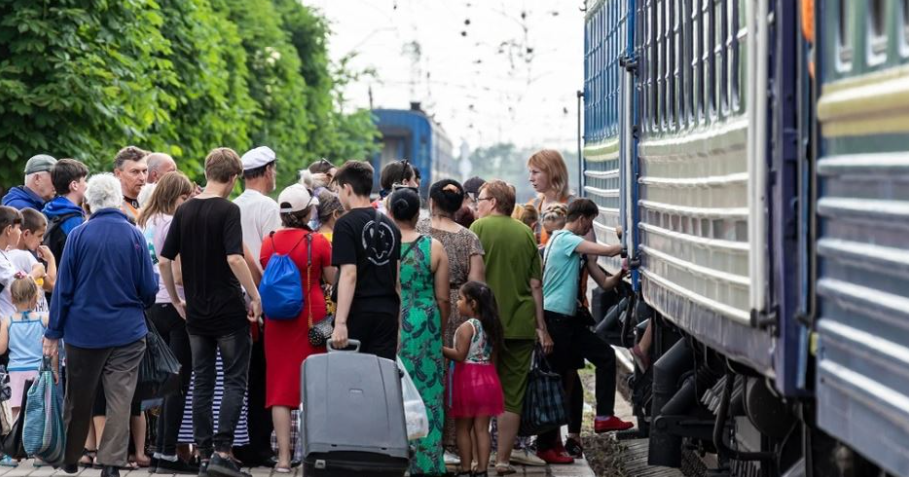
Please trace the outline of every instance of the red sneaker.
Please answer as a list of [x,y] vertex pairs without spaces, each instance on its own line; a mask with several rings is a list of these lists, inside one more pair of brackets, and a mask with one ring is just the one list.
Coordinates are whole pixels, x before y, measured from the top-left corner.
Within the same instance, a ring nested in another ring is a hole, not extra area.
[[567,452],[566,448],[561,441],[554,447],[554,449],[559,455],[568,457],[572,457],[574,456],[569,455],[568,450]]
[[554,449],[549,449],[545,450],[537,450],[537,456],[544,461],[549,464],[570,464],[574,463],[574,459],[570,457],[561,454],[558,450]]
[[622,421],[619,417],[611,416],[605,419],[596,418],[595,423],[595,432],[599,434],[612,431],[620,431],[630,429],[635,425],[631,422]]

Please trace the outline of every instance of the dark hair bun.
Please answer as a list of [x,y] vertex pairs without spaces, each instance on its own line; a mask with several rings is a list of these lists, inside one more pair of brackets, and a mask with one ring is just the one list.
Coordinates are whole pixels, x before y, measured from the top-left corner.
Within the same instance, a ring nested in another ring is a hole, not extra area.
[[460,209],[464,201],[465,193],[463,186],[457,181],[450,179],[443,179],[433,184],[430,189],[430,197],[435,205],[437,207],[444,212],[453,215]]
[[389,204],[391,213],[394,218],[401,221],[410,221],[419,215],[421,202],[419,195],[414,190],[407,188],[396,190],[390,197]]

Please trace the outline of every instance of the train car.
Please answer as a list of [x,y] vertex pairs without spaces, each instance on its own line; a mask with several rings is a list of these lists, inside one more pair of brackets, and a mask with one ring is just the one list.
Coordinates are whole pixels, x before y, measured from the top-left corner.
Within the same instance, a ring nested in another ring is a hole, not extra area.
[[456,177],[458,173],[457,165],[454,160],[451,142],[440,125],[422,110],[419,103],[412,103],[410,110],[392,109],[376,109],[372,111],[374,120],[381,135],[381,150],[373,157],[372,164],[376,171],[374,179],[374,192],[379,193],[380,170],[388,163],[404,159],[408,160],[420,171],[422,179],[420,193],[424,198],[428,197],[428,190],[432,182],[441,178]]
[[[909,476],[909,322],[908,197],[899,187],[909,182],[909,6],[906,1],[788,0],[601,0],[588,3],[585,21],[584,193],[601,207],[596,239],[614,244],[617,224],[626,230],[622,241],[635,268],[626,287],[638,300],[630,319],[649,320],[654,337],[653,366],[633,378],[641,433],[650,437],[650,463],[679,467],[683,447],[717,455],[712,475],[898,475]],[[616,262],[602,261],[604,268],[615,271]]]

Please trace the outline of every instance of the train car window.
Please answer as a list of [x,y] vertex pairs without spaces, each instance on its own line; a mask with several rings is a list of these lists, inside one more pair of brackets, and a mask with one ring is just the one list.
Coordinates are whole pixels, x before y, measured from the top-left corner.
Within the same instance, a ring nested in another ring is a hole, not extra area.
[[718,65],[716,69],[718,94],[720,108],[724,116],[728,115],[729,109],[728,82],[728,53],[729,33],[727,17],[728,4],[731,0],[721,0],[716,3],[715,15],[717,26],[717,40],[716,40],[718,59]]
[[715,72],[714,68],[715,64],[714,59],[715,21],[712,9],[713,0],[705,0],[702,9],[703,16],[702,20],[704,31],[704,38],[703,61],[702,68],[704,71],[703,86],[704,90],[704,102],[705,114],[712,118],[716,114],[715,101]]
[[730,110],[738,112],[740,102],[739,95],[739,82],[740,78],[739,69],[739,43],[738,39],[739,33],[739,0],[729,0],[728,10],[728,19],[730,34],[730,38],[729,53],[730,51],[729,66],[730,98]]
[[678,90],[677,100],[678,104],[678,121],[680,128],[684,128],[687,122],[686,100],[687,84],[687,66],[688,62],[687,49],[687,33],[689,22],[686,16],[687,11],[685,1],[677,2],[679,22],[680,26],[677,44],[678,54],[678,78],[677,82]]
[[685,72],[685,90],[684,99],[686,119],[690,126],[694,120],[694,84],[695,78],[692,64],[694,60],[693,52],[693,25],[692,18],[693,14],[692,5],[692,0],[684,0],[683,6],[684,24],[684,39],[685,61],[682,66]]
[[692,50],[693,96],[694,114],[696,122],[700,123],[703,113],[703,71],[701,68],[701,57],[703,49],[702,45],[703,43],[702,20],[700,4],[701,0],[693,0],[692,7]]
[[667,87],[668,59],[668,35],[666,34],[668,23],[668,16],[665,12],[669,2],[664,0],[660,0],[658,6],[659,23],[660,27],[658,31],[659,43],[659,68],[660,72],[659,79],[659,110],[661,129],[665,131],[668,127],[667,104]]
[[909,44],[909,0],[901,0],[902,20],[902,28],[901,28],[903,36],[904,44]]
[[868,3],[870,11],[868,13],[868,30],[870,37],[869,44],[870,48],[868,60],[869,64],[877,64],[882,63],[885,59],[887,45],[886,30],[886,22],[885,18],[886,12],[886,0],[870,0]]
[[657,30],[657,14],[655,1],[648,3],[648,12],[649,24],[648,28],[649,54],[648,62],[649,70],[648,75],[649,97],[649,111],[652,131],[658,130],[658,115],[657,111],[658,99],[658,92],[657,77],[659,73],[658,66],[657,41],[656,42]]
[[672,32],[671,36],[672,42],[672,48],[671,99],[670,104],[673,127],[676,130],[680,129],[681,117],[679,100],[680,94],[680,69],[679,65],[682,64],[681,51],[681,32],[680,9],[679,1],[672,1],[670,7],[672,10]]
[[660,131],[662,128],[663,115],[662,114],[662,105],[663,71],[664,67],[663,54],[663,31],[662,27],[663,21],[662,8],[663,2],[659,0],[655,0],[652,7],[653,23],[653,44],[654,52],[652,61],[654,66],[653,71],[653,81],[654,89],[653,93],[654,107],[654,124],[655,130]]
[[838,0],[838,43],[838,53],[840,64],[840,69],[846,69],[852,60],[852,44],[849,9],[850,0]]

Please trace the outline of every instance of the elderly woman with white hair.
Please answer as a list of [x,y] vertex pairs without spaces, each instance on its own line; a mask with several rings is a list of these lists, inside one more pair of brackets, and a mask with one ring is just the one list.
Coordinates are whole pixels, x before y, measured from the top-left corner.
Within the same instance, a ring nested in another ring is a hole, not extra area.
[[147,332],[144,310],[154,304],[158,286],[145,238],[121,210],[122,194],[120,182],[110,174],[98,174],[88,181],[85,198],[93,213],[88,221],[71,232],[67,239],[53,296],[50,320],[45,336],[44,353],[48,356],[57,356],[59,340],[64,339],[67,358],[67,384],[64,413],[67,440],[63,467],[66,472],[75,474],[89,428],[95,394],[102,383],[107,401],[107,421],[97,455],[103,477],[119,477],[119,468],[127,464],[130,404],[137,382],[139,365],[145,350]]

